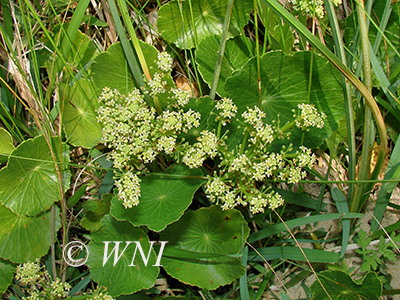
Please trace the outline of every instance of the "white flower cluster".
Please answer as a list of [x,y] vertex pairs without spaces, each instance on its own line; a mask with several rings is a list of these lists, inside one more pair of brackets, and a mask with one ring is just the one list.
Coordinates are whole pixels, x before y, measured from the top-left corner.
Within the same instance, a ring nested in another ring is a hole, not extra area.
[[39,264],[37,263],[31,262],[27,262],[23,264],[16,267],[16,274],[15,278],[21,282],[21,284],[25,285],[29,285],[37,283],[42,277],[41,268]]
[[71,288],[70,284],[66,282],[64,284],[58,277],[55,282],[54,280],[50,285],[50,295],[52,299],[66,298]]
[[141,180],[138,177],[138,176],[131,171],[127,171],[127,172],[123,174],[121,178],[115,182],[119,192],[119,199],[123,201],[124,208],[131,208],[139,204],[139,199],[141,194],[140,185]]
[[255,106],[254,108],[248,108],[242,115],[244,122],[250,125],[248,128],[250,132],[251,139],[249,140],[254,144],[258,144],[259,148],[264,148],[268,144],[272,143],[274,139],[274,132],[271,125],[264,123],[263,118],[265,118],[265,114],[259,107]]
[[153,150],[151,146],[152,130],[155,117],[155,109],[147,107],[142,95],[136,89],[126,97],[122,96],[117,90],[110,90],[108,87],[104,88],[99,100],[102,104],[97,111],[97,121],[103,123],[103,140],[108,147],[114,149],[110,155],[114,162],[114,166],[119,169],[125,168],[134,157],[150,162],[154,159]]
[[158,52],[158,57],[157,64],[160,69],[165,72],[171,72],[172,70],[172,66],[173,60],[171,56],[166,52],[160,52],[159,54]]
[[215,174],[214,177],[209,177],[208,181],[205,187],[208,198],[215,203],[222,203],[222,210],[231,209],[239,205],[246,206],[248,203],[250,211],[254,214],[264,212],[266,206],[271,209],[275,209],[282,205],[284,202],[283,198],[278,194],[272,191],[265,191],[263,192],[247,184],[238,183],[238,187],[231,187],[231,182],[224,183],[222,179]]
[[173,93],[174,97],[173,97],[177,102],[178,106],[184,106],[188,104],[191,97],[191,93],[188,91],[181,88],[176,88],[178,89],[172,89],[171,92]]
[[233,102],[231,99],[225,97],[219,101],[217,103],[215,106],[218,111],[218,116],[217,121],[221,120],[222,121],[222,125],[225,126],[227,122],[228,122],[233,118],[236,116],[237,111],[237,107]]
[[[325,13],[323,4],[323,0],[291,0],[288,2],[291,2],[295,10],[311,15],[315,13],[315,14],[319,19],[323,18]],[[333,0],[334,5],[337,6],[341,4],[343,0]]]
[[298,104],[298,109],[300,110],[300,114],[296,115],[293,116],[297,119],[295,119],[295,125],[303,130],[308,130],[309,127],[312,127],[323,128],[325,124],[324,123],[324,119],[326,119],[326,116],[324,112],[319,113],[318,111],[313,104],[307,104],[301,103],[303,104]]
[[47,271],[42,269],[38,262],[37,263],[31,262],[27,262],[23,264],[16,267],[16,274],[15,278],[20,281],[21,284],[26,285],[30,285],[30,289],[27,289],[28,297],[23,297],[24,300],[54,299],[66,298],[71,288],[70,284],[66,282],[64,283],[58,278],[54,281],[51,280],[49,275]]
[[213,158],[217,155],[218,151],[217,152],[218,144],[218,139],[216,135],[208,130],[205,130],[200,133],[200,137],[197,138],[198,142],[191,146],[186,144],[187,150],[184,154],[182,161],[190,168],[198,168],[202,166],[204,161],[209,157]]
[[148,83],[149,87],[150,87],[149,92],[151,96],[155,96],[162,93],[165,93],[166,91],[165,87],[167,83],[166,81],[163,81],[163,74],[157,73],[155,74],[154,74],[152,79],[150,79]]

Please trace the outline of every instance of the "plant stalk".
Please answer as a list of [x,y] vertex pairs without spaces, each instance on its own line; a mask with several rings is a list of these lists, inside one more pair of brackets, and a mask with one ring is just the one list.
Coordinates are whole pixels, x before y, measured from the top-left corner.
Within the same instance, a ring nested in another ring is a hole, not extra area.
[[229,0],[228,3],[224,22],[222,36],[221,36],[219,52],[218,53],[218,58],[216,62],[212,85],[210,93],[210,98],[214,100],[215,99],[216,91],[218,84],[219,79],[222,65],[222,62],[225,50],[228,32],[229,32],[229,27],[233,8],[233,4],[234,0]]
[[[372,90],[372,80],[370,58],[370,45],[368,35],[368,30],[364,7],[364,0],[360,0],[357,9],[357,13],[359,21],[362,45],[362,54],[364,81],[366,87],[370,93]],[[369,107],[365,105],[365,119],[363,141],[361,159],[358,179],[363,180],[368,179],[370,171],[370,154],[372,125],[372,115]],[[357,212],[362,208],[361,198],[365,188],[365,184],[361,183],[356,185],[354,196],[350,203],[350,212]]]

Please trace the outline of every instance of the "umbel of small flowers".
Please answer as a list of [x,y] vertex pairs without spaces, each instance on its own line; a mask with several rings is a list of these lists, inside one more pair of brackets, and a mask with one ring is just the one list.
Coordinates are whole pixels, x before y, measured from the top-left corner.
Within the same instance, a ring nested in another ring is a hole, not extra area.
[[27,297],[22,298],[28,300],[51,299],[61,299],[67,297],[71,287],[68,282],[62,282],[58,277],[54,282],[50,277],[47,271],[42,269],[42,268],[38,262],[27,262],[23,264],[16,267],[16,275],[15,277],[22,285],[31,287],[28,291],[29,296]]
[[[39,300],[48,299],[53,300],[67,298],[71,287],[69,283],[63,282],[58,278],[53,282],[50,277],[48,272],[41,267],[38,261],[34,262],[27,262],[18,266],[17,265],[15,278],[22,285],[30,288],[26,290],[29,295],[28,297],[23,297],[24,300]],[[87,299],[106,300],[114,300],[111,296],[106,293],[106,289],[100,287],[88,295]]]
[[[280,195],[272,191],[270,184],[259,184],[266,181],[283,180],[289,183],[296,183],[305,178],[306,174],[304,168],[311,168],[316,158],[308,148],[302,146],[296,152],[290,145],[278,152],[267,151],[274,139],[284,137],[282,133],[296,127],[307,131],[310,127],[323,128],[326,115],[319,113],[313,104],[299,104],[293,121],[280,128],[265,123],[265,113],[257,106],[247,108],[238,118],[237,114],[238,108],[230,98],[224,98],[215,102],[214,109],[205,116],[191,107],[189,93],[181,89],[165,89],[165,74],[157,73],[144,89],[144,93],[153,96],[163,93],[169,94],[170,103],[165,109],[157,114],[155,108],[146,102],[141,92],[136,88],[127,96],[122,95],[116,90],[104,88],[99,100],[101,105],[97,111],[97,120],[103,124],[103,143],[111,149],[109,156],[119,173],[116,178],[118,196],[125,208],[131,208],[139,204],[141,192],[138,170],[142,170],[161,157],[166,157],[171,161],[184,164],[190,168],[201,168],[207,159],[214,161],[216,168],[208,177],[205,189],[207,196],[211,202],[221,204],[222,209],[229,209],[239,205],[248,205],[252,213],[264,212],[265,208],[275,209],[284,203]],[[226,127],[236,116],[242,124],[237,130],[242,131],[243,139],[234,150],[229,151],[226,142],[231,137]],[[171,71],[167,64],[172,62],[168,54],[162,52],[159,56],[158,66],[160,70]],[[211,130],[206,125],[199,129],[201,124],[208,124],[213,121],[216,123],[217,130]],[[185,138],[189,131],[197,137],[194,141]],[[210,115],[216,117],[210,119]]]
[[[325,12],[323,4],[324,4],[323,0],[289,0],[295,10],[307,14],[312,15],[315,13],[316,17],[320,18],[321,20],[324,16]],[[338,7],[342,2],[342,0],[333,0],[333,4]]]

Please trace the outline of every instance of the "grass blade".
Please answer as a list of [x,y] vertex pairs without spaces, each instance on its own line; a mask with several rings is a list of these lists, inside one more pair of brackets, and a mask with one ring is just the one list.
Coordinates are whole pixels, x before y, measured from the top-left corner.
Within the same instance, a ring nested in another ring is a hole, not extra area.
[[136,56],[134,54],[132,47],[127,38],[122,23],[120,19],[119,13],[114,0],[110,0],[108,1],[114,22],[125,54],[125,57],[127,61],[135,80],[136,85],[138,88],[144,85],[144,81],[142,75],[142,71],[139,66]]
[[[331,192],[333,198],[336,204],[337,210],[338,208],[339,213],[347,214],[349,211],[348,205],[346,201],[346,199],[342,191],[337,188],[333,188]],[[342,245],[340,257],[343,257],[346,251],[348,244],[350,233],[350,220],[348,219],[343,219],[342,217],[343,234],[342,232]]]
[[[376,204],[374,210],[374,215],[378,221],[381,221],[385,212],[393,191],[397,184],[397,182],[389,182],[383,184],[379,192]],[[387,170],[384,179],[396,179],[400,181],[400,136],[397,140],[391,156]],[[376,220],[372,220],[371,226],[371,230],[374,231],[378,229],[378,224]]]
[[285,221],[286,225],[282,223],[277,224],[272,226],[258,231],[258,232],[254,233],[249,236],[248,241],[250,243],[266,238],[286,230],[286,226],[290,229],[296,227],[303,225],[321,221],[331,220],[340,219],[338,218],[346,219],[359,218],[363,216],[362,214],[358,213],[343,213],[345,214],[337,213],[330,214],[322,214],[311,216],[299,218],[293,220]]
[[218,58],[215,65],[213,80],[211,88],[210,95],[211,99],[215,99],[216,90],[217,88],[221,70],[223,57],[224,55],[227,38],[229,27],[231,16],[232,15],[233,3],[234,0],[229,0],[228,3],[224,22],[223,26],[223,30],[221,38],[219,51],[218,54]]

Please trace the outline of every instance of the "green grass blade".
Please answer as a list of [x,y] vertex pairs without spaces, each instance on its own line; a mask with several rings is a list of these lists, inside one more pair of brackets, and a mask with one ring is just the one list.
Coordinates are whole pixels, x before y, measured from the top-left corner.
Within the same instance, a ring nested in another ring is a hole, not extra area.
[[395,114],[400,115],[400,112],[397,105],[396,100],[396,95],[395,91],[393,87],[390,83],[383,70],[374,52],[373,51],[372,46],[370,50],[371,50],[370,55],[372,67],[376,77],[378,80],[384,93],[389,100],[390,103]]
[[[397,184],[397,182],[391,182],[389,183],[384,183],[381,188],[379,192],[378,196],[374,210],[374,215],[378,221],[381,221],[385,212],[393,191]],[[395,146],[392,152],[387,170],[384,179],[395,179],[400,181],[400,136],[396,142]],[[371,224],[371,230],[374,231],[378,229],[378,224],[374,218]]]
[[131,45],[128,40],[120,18],[119,13],[114,0],[110,0],[108,1],[114,22],[125,54],[125,57],[127,61],[131,71],[134,77],[137,88],[144,86],[144,82],[142,74],[142,71],[139,66],[136,56],[135,56]]
[[251,243],[271,236],[287,230],[286,227],[287,226],[289,229],[300,226],[316,222],[331,220],[340,219],[340,218],[345,219],[359,218],[363,216],[363,214],[357,213],[343,213],[345,214],[337,213],[330,214],[322,214],[305,217],[299,218],[293,220],[285,221],[286,224],[280,223],[264,229],[260,230],[257,232],[250,235],[247,242]]
[[[80,0],[78,4],[74,11],[73,15],[64,36],[61,44],[60,45],[61,49],[61,53],[65,60],[70,54],[71,49],[81,23],[85,14],[85,12],[91,0]],[[63,62],[59,57],[56,64],[59,71],[62,68]],[[63,26],[62,29],[63,31]]]
[[117,0],[118,2],[122,17],[123,17],[124,23],[130,36],[133,43],[134,48],[138,58],[144,74],[149,81],[151,79],[150,75],[145,58],[144,56],[134,29],[132,23],[125,0]]
[[218,54],[218,58],[215,65],[212,85],[211,88],[210,95],[211,99],[215,99],[216,90],[217,88],[221,70],[223,57],[224,55],[227,38],[232,13],[233,5],[233,1],[235,0],[229,0],[228,3],[224,22],[223,26],[223,30],[220,42],[220,46]]
[[[346,123],[348,135],[348,149],[349,161],[348,176],[349,180],[355,180],[356,160],[355,130],[354,121],[353,108],[350,84],[346,81],[345,76],[342,75],[342,83],[345,88],[343,89],[344,93],[344,99],[346,115]],[[329,18],[335,45],[336,54],[346,67],[347,63],[342,34],[341,31],[334,6],[332,0],[324,0],[325,6]],[[354,192],[354,184],[350,182],[348,192],[348,199],[352,199],[352,196]]]
[[[240,299],[245,300],[250,300],[250,298],[247,283],[247,272],[245,269],[245,274],[242,275],[239,281],[240,287]],[[247,266],[248,262],[248,246],[245,246],[242,253],[241,261],[244,266]]]
[[[259,258],[258,254],[253,251],[249,252],[249,261],[258,261],[280,259],[300,261],[306,262],[306,259],[298,247],[286,246],[284,247],[276,246],[274,247],[267,247],[256,250],[263,256]],[[338,253],[332,252],[328,252],[323,250],[315,249],[310,249],[304,248],[303,250],[309,262],[320,263],[335,263],[341,260]]]
[[[339,213],[346,214],[349,212],[349,208],[344,195],[341,190],[337,188],[333,188],[331,191],[332,197],[334,200]],[[342,238],[342,245],[340,257],[343,257],[346,251],[348,244],[350,233],[350,220],[348,219],[343,219],[342,217],[342,225],[343,229]]]

